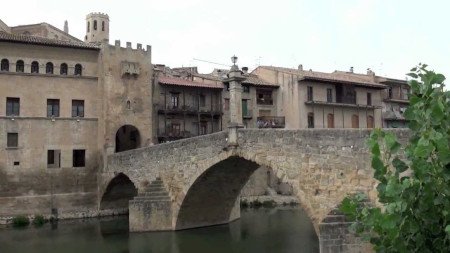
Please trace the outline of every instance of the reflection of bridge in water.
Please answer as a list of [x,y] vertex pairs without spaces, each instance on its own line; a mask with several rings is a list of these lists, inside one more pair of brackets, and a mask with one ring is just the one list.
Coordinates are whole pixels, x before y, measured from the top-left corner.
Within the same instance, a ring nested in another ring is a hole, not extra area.
[[[358,129],[276,130],[241,129],[236,131],[223,132],[117,153],[108,157],[108,165],[103,174],[103,189],[104,197],[100,207],[111,208],[127,208],[127,200],[133,197],[137,188],[137,195],[129,204],[130,231],[143,231],[176,230],[227,223],[240,217],[239,193],[253,172],[261,165],[269,167],[282,181],[291,185],[303,208],[311,220],[319,237],[322,252],[347,252],[362,247],[359,239],[347,233],[347,224],[344,218],[334,211],[345,196],[360,191],[368,193],[372,200],[376,197],[375,186],[370,165],[370,155],[364,143],[371,131]],[[407,134],[406,130],[396,130],[397,135],[402,139],[406,138]],[[122,198],[120,192],[126,193]],[[232,133],[237,133],[237,138]]]

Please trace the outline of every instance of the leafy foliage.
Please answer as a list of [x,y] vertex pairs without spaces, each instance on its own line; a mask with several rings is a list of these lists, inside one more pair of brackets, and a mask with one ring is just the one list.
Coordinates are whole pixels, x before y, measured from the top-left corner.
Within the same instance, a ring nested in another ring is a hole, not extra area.
[[374,207],[366,204],[364,195],[360,194],[345,199],[342,204],[341,209],[349,218],[355,221],[351,228],[370,241],[377,252],[450,252],[450,98],[450,92],[444,90],[444,76],[433,71],[427,70],[427,65],[420,64],[408,74],[414,79],[409,82],[411,89],[410,104],[404,115],[407,120],[412,135],[403,152],[399,152],[401,147],[394,134],[377,129],[373,131],[368,141],[369,148],[372,154],[372,164],[375,179],[379,181],[377,188],[380,207]]

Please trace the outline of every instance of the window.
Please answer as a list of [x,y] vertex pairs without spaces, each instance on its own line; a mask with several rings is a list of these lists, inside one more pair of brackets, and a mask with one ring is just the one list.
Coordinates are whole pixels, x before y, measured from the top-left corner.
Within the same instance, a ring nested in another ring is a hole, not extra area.
[[47,117],[59,117],[59,99],[47,99]]
[[47,167],[50,168],[60,168],[60,161],[61,155],[60,157],[61,151],[59,150],[48,150],[47,153]]
[[243,89],[243,92],[248,93],[250,92],[250,87],[247,85],[242,85]]
[[88,20],[87,25],[87,32],[90,32],[90,23]]
[[78,75],[81,76],[82,74],[82,65],[80,64],[76,64],[75,66],[74,75]]
[[20,114],[20,98],[15,98],[7,97],[6,106],[6,116],[19,116]]
[[10,148],[14,148],[18,147],[18,133],[7,133],[7,147]]
[[307,101],[313,101],[313,88],[312,86],[308,86],[307,89]]
[[230,99],[225,98],[224,101],[224,110],[228,111],[230,107]]
[[84,117],[84,100],[72,100],[72,117]]
[[391,87],[389,87],[388,92],[388,98],[391,99],[392,99],[393,92]]
[[53,68],[54,70],[53,66],[53,63],[49,62],[46,64],[46,74],[53,74]]
[[73,167],[85,167],[85,150],[73,150]]
[[19,72],[23,73],[24,71],[24,61],[22,60],[18,60],[16,63],[16,72]]
[[314,128],[314,113],[308,113],[308,118],[307,116],[308,124],[308,128]]
[[171,129],[170,131],[172,136],[180,136],[180,128],[181,130],[180,124],[176,123],[172,123],[171,125]]
[[205,107],[206,105],[206,96],[202,94],[200,94],[200,107]]
[[327,102],[331,103],[332,102],[333,102],[332,90],[333,89],[329,88],[327,90]]
[[367,128],[374,128],[374,120],[373,116],[367,116]]
[[31,73],[39,73],[39,63],[37,61],[33,61],[31,64]]
[[66,63],[62,63],[60,66],[60,74],[63,75],[67,75],[68,73],[68,65]]
[[179,106],[179,93],[171,93],[171,107],[174,108],[178,108]]
[[256,91],[257,97],[257,104],[267,105],[271,105],[273,104],[272,95],[272,90],[260,89]]
[[367,93],[367,105],[372,105],[372,98],[371,93]]
[[207,122],[200,122],[200,135],[204,135],[207,134]]
[[102,31],[105,31],[105,23],[106,22],[102,21]]
[[357,115],[352,115],[352,128],[359,128],[359,116]]
[[405,88],[402,88],[401,90],[402,94],[401,92],[401,98],[403,99],[407,99],[405,100],[409,99],[409,89]]
[[2,59],[0,65],[0,70],[3,71],[9,71],[9,61],[6,59]]
[[228,83],[225,84],[226,88],[226,91],[229,91],[230,87],[230,84]]
[[97,29],[97,20],[94,20],[93,26],[93,30],[96,31]]
[[327,115],[327,118],[328,128],[334,128],[334,114],[331,114],[331,113]]

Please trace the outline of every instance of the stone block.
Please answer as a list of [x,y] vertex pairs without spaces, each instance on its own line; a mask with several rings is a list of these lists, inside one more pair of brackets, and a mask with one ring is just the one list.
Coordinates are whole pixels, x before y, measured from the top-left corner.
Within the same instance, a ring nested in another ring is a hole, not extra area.
[[159,201],[151,200],[143,198],[136,198],[129,202],[129,226],[130,232],[160,231],[169,230],[173,230],[172,221],[172,203],[169,201]]

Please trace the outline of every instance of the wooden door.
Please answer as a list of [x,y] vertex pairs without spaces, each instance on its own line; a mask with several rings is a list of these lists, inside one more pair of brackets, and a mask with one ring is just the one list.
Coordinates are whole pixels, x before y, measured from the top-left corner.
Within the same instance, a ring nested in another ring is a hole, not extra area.
[[352,115],[352,128],[359,128],[359,116],[357,115]]
[[374,118],[372,116],[368,116],[367,119],[367,128],[374,128]]
[[328,128],[334,128],[334,114],[328,114],[327,119],[327,124]]

